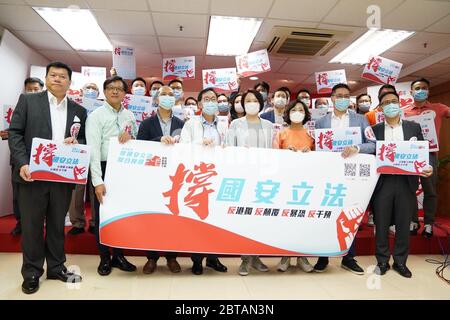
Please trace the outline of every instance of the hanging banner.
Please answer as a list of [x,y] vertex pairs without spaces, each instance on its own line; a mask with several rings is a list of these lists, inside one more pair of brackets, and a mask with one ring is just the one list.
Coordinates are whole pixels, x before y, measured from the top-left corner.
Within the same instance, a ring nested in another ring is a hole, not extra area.
[[381,174],[394,174],[415,175],[419,175],[422,170],[428,167],[429,159],[429,148],[428,150],[429,143],[426,141],[376,141],[376,150],[377,172]]
[[12,116],[15,108],[15,106],[6,104],[4,104],[2,108],[2,120],[0,129],[3,130],[7,130],[9,127],[11,123]]
[[400,72],[402,68],[402,63],[397,62],[389,59],[378,56],[370,57],[369,62],[365,66],[361,77],[378,83],[387,84],[395,84],[398,79]]
[[267,49],[263,49],[258,51],[235,57],[237,69],[237,73],[243,77],[249,77],[258,74],[270,71],[271,70],[269,58],[268,54]]
[[133,112],[134,116],[135,115],[137,126],[143,121],[147,118],[152,116],[156,114],[157,107],[153,105],[151,97],[127,94],[126,95],[123,101],[123,107]]
[[346,147],[351,146],[358,145],[362,143],[361,136],[361,127],[348,127],[350,128],[318,129],[314,129],[315,139],[315,151],[321,151],[342,152]]
[[190,80],[195,79],[195,56],[186,57],[170,58],[163,59],[163,81],[169,80],[168,81],[178,78],[185,80]]
[[209,88],[213,88],[219,93],[226,93],[233,92],[237,91],[239,86],[237,81],[236,68],[224,68],[222,69],[214,69],[202,70],[203,89]]
[[[37,138],[33,138],[32,142],[32,146],[29,166],[32,179],[37,180],[67,183],[82,184],[86,184],[88,173],[90,157],[90,150],[89,146],[80,144],[70,145],[49,140]],[[75,137],[78,133],[79,127],[73,127],[72,130]]]
[[405,117],[405,121],[406,120],[412,121],[420,124],[424,138],[425,140],[429,141],[429,152],[435,152],[439,151],[439,143],[436,130],[434,118],[435,118],[435,112],[425,112],[421,114],[416,116]]
[[331,93],[332,89],[336,84],[343,83],[347,83],[345,69],[340,69],[340,70],[317,72],[315,74],[317,93],[322,94],[327,93]]
[[155,142],[133,140],[121,145],[111,138],[105,180],[106,193],[100,211],[100,242],[108,246],[144,250],[211,253],[240,255],[333,256],[345,255],[350,247],[370,199],[378,178],[375,169],[375,159],[373,155],[357,155],[345,160],[337,153],[297,153],[274,149],[235,147],[208,147],[181,143],[171,146]]
[[113,67],[117,70],[117,75],[125,79],[132,79],[136,78],[136,66],[135,53],[133,48],[126,47],[116,46],[113,52]]

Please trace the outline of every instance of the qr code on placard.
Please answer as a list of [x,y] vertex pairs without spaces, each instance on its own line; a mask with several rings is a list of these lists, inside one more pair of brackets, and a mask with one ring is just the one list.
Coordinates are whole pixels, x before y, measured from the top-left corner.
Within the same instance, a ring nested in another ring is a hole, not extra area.
[[370,164],[360,164],[359,167],[359,176],[362,177],[370,177],[370,173],[371,169]]
[[350,163],[345,163],[344,166],[345,166],[344,175],[345,176],[355,177],[356,175],[356,164]]

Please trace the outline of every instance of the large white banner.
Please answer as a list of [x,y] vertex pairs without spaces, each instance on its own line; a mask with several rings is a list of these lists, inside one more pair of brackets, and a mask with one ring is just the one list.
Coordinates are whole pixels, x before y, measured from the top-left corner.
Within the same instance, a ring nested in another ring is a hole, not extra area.
[[301,153],[283,150],[236,147],[207,147],[182,143],[170,146],[155,142],[141,141],[131,141],[121,145],[113,138],[110,143],[105,181],[106,195],[100,210],[100,242],[114,247],[165,251],[234,254],[335,256],[346,254],[354,238],[377,181],[375,156],[362,154],[344,160],[338,153],[324,152]]

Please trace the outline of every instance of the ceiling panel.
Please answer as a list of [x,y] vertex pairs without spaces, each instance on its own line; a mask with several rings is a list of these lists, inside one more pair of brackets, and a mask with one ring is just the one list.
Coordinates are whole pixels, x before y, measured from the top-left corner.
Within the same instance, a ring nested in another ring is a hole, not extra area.
[[209,7],[209,0],[178,0],[174,1],[160,0],[148,0],[148,2],[152,11],[157,12],[187,13],[202,14],[207,14]]
[[419,61],[427,57],[428,56],[423,54],[409,53],[401,53],[388,51],[380,55],[382,56],[389,59],[399,62],[403,64],[403,67],[410,65]]
[[[388,51],[393,52],[399,52],[421,54],[429,55],[437,52],[450,46],[450,34],[443,34],[423,32],[419,32],[414,35],[410,38],[404,41],[393,47]],[[426,48],[424,45],[426,42]]]
[[107,9],[124,10],[147,11],[148,7],[146,0],[134,0],[130,1],[118,0],[86,0],[89,5],[91,9]]
[[268,16],[269,18],[282,19],[296,20],[303,21],[313,21],[318,22],[322,20],[327,14],[336,4],[339,0],[303,0],[300,2],[297,0],[276,0]]
[[[381,12],[381,17],[384,17],[387,13],[391,11],[400,4],[404,0],[377,0],[376,2],[372,0],[360,0],[356,1],[352,0],[341,0],[333,9],[323,20],[323,23],[357,26],[366,27],[369,16],[367,13],[367,8],[371,5],[375,4],[380,8]],[[351,9],[351,14],[348,13]]]
[[450,65],[444,64],[434,64],[432,65],[427,67],[421,70],[415,72],[410,76],[423,77],[443,77],[450,73]]
[[152,23],[150,12],[125,11],[103,10],[93,10],[94,15],[96,16],[99,24],[105,32],[115,34],[138,35],[153,35],[154,31]]
[[107,73],[109,73],[109,70],[112,65],[112,53],[110,52],[79,52],[79,54],[87,64],[91,66],[106,67],[107,69]]
[[151,53],[160,53],[159,45],[156,37],[152,36],[144,36],[126,35],[108,34],[108,36],[111,41],[113,45],[128,46],[136,49],[136,51],[144,50]]
[[[214,15],[235,16],[252,17],[266,17],[272,5],[273,0],[229,0],[225,1],[221,0],[211,0],[211,14]],[[240,8],[237,11],[236,8]]]
[[416,0],[407,0],[386,16],[382,18],[382,27],[403,30],[421,30],[435,23],[442,18],[450,13],[450,6],[448,1],[423,1],[420,3]]
[[50,31],[54,30],[32,9],[33,8],[26,6],[0,5],[0,17],[1,25],[11,30],[34,31]]
[[[162,13],[154,13],[152,14],[157,34],[160,36],[187,37],[191,37],[206,38],[208,33],[209,16],[205,15],[188,15],[184,14]],[[180,31],[180,26],[183,26],[183,31]]]
[[168,55],[173,54],[179,54],[188,56],[197,55],[203,55],[206,49],[206,39],[182,38],[159,37],[160,46],[163,53]]
[[44,32],[22,31],[16,31],[17,36],[26,43],[30,46],[37,50],[72,50],[72,48],[65,42],[61,36],[54,31],[50,32]]
[[87,8],[86,2],[83,0],[57,0],[59,1],[51,0],[25,0],[26,3],[32,6],[52,7],[55,8],[66,8],[70,6],[77,6],[80,8]]
[[268,46],[272,39],[271,37],[273,28],[276,26],[294,27],[303,28],[314,28],[318,23],[310,22],[303,22],[288,20],[266,19],[265,18],[255,38],[255,41],[262,42],[266,42]]
[[450,33],[450,15],[447,15],[447,16],[438,21],[434,24],[425,30],[431,32]]
[[80,57],[75,51],[69,51],[47,50],[40,50],[39,52],[50,60],[55,61],[61,61],[71,66],[76,65],[74,66],[80,65],[84,65],[88,64],[82,59]]

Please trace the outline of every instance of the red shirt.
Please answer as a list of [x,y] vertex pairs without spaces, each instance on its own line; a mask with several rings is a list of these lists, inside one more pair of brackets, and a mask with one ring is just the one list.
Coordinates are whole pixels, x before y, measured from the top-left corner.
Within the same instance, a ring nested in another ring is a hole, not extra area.
[[406,118],[410,116],[414,116],[419,115],[425,112],[425,111],[429,112],[434,113],[434,118],[437,136],[439,141],[440,130],[442,122],[442,119],[448,117],[448,113],[450,109],[449,107],[443,104],[439,103],[431,103],[426,101],[422,108],[416,107],[414,103],[407,106],[402,110]]

